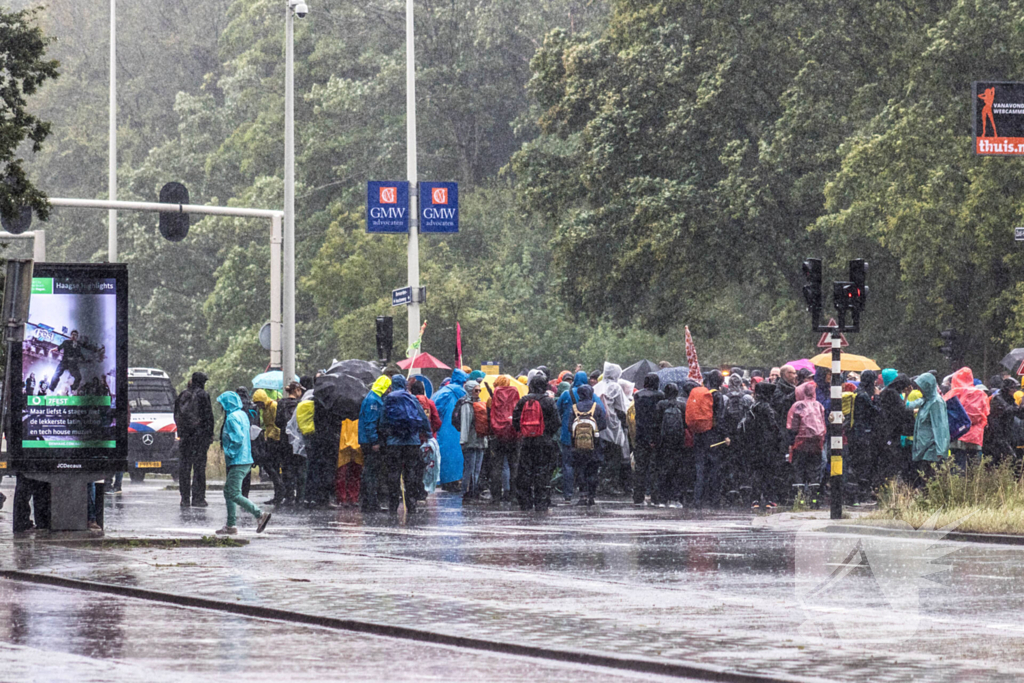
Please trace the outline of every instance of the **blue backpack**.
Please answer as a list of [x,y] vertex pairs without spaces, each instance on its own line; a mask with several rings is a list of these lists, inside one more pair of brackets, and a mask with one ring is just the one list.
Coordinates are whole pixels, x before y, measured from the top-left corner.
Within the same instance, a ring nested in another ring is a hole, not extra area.
[[423,422],[422,409],[418,400],[412,394],[405,390],[398,390],[388,394],[384,402],[384,415],[388,430],[392,435],[401,438],[407,438],[419,432]]
[[972,423],[970,419],[958,398],[954,396],[946,401],[947,414],[951,441],[957,440],[968,432],[972,428]]

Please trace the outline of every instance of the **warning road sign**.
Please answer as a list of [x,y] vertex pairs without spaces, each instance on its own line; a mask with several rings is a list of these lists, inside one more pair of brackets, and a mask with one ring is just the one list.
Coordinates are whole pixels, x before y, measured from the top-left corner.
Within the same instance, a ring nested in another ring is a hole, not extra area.
[[[831,339],[831,332],[824,332],[822,335],[817,345],[818,348],[832,348]],[[841,347],[848,347],[849,345],[848,341],[845,336],[841,334]],[[836,327],[839,323],[833,318],[828,321],[828,327]]]

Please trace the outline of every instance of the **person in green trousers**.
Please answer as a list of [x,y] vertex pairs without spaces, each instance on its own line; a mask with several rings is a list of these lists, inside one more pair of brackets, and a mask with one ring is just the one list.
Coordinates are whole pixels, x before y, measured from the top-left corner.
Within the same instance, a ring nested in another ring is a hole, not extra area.
[[244,496],[241,489],[242,481],[250,469],[253,462],[251,451],[250,421],[243,411],[240,397],[234,391],[226,391],[216,399],[225,411],[226,417],[221,433],[221,442],[227,470],[224,492],[227,509],[227,521],[224,527],[215,532],[220,535],[237,535],[236,518],[236,505],[254,516],[258,522],[256,532],[260,533],[264,531],[271,517],[269,512],[261,512],[260,508]]

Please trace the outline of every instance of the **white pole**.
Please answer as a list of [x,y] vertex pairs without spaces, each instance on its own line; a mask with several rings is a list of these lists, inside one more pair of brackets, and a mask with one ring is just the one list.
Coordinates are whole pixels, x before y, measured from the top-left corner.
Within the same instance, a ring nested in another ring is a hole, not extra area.
[[284,277],[283,353],[282,366],[284,377],[290,380],[295,375],[296,351],[295,324],[295,280],[294,159],[294,55],[293,51],[294,27],[294,12],[290,4],[286,9],[286,15],[285,136],[284,201],[284,226],[283,243]]
[[[282,230],[282,221],[280,216],[276,216],[272,219],[271,230],[271,263],[270,294],[271,306],[270,329],[271,337],[270,364],[272,368],[280,368],[282,360],[281,341],[282,292],[281,288]],[[284,385],[291,381],[291,377],[287,377]]]
[[420,331],[420,305],[417,299],[419,284],[419,262],[418,235],[419,225],[416,115],[415,80],[414,17],[414,0],[406,0],[406,45],[407,85],[407,172],[410,185],[410,228],[408,246],[408,283],[412,290],[413,301],[407,306],[408,320],[408,346],[414,344]]
[[[108,194],[110,200],[117,200],[117,133],[116,129],[117,115],[116,88],[116,0],[110,0],[110,23],[109,88],[109,157]],[[108,211],[108,262],[113,263],[117,261],[118,255],[117,226],[117,212],[115,208]]]
[[45,230],[37,230],[33,232],[34,239],[33,242],[33,259],[36,264],[41,263],[46,261],[46,253]]

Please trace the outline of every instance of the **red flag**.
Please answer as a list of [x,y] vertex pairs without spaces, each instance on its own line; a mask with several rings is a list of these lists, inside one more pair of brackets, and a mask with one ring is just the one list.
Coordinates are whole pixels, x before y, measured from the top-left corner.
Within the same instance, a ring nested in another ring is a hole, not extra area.
[[456,341],[458,361],[457,362],[459,368],[461,369],[463,366],[463,355],[462,351],[461,330],[461,326],[457,321],[456,326],[456,335],[457,333]]
[[703,384],[703,376],[700,368],[694,343],[690,332],[687,325],[685,328],[685,343],[687,362],[689,369],[688,378],[700,384]]

